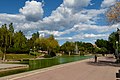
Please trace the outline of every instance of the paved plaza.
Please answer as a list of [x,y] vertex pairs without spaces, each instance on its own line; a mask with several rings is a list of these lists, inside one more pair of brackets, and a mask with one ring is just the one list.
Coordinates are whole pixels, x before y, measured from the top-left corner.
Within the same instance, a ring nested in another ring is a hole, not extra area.
[[99,58],[97,63],[94,63],[94,59],[93,58],[85,60],[69,63],[55,66],[47,68],[36,70],[28,72],[23,73],[10,76],[0,78],[0,80],[116,80],[117,78],[116,79],[116,74],[120,68],[120,65],[119,64],[115,64],[115,59],[111,57],[101,57]]

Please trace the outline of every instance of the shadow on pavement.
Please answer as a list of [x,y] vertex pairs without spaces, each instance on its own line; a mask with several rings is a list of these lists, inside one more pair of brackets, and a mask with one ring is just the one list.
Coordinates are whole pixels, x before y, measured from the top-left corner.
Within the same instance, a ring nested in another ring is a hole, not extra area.
[[120,62],[119,64],[115,62],[112,61],[100,60],[99,61],[95,63],[96,62],[91,61],[87,62],[87,64],[95,66],[111,66],[116,67],[120,67]]

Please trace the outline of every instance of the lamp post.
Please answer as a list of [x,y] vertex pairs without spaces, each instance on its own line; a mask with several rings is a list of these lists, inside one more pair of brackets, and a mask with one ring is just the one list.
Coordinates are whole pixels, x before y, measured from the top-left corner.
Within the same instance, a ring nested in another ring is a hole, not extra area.
[[35,57],[35,45],[34,47],[34,59]]
[[117,28],[118,40],[117,42],[116,40],[116,45],[117,49],[116,50],[117,58],[119,61],[119,49],[118,51],[119,47],[120,37],[120,32],[119,28]]
[[118,59],[118,41],[116,41],[116,55]]

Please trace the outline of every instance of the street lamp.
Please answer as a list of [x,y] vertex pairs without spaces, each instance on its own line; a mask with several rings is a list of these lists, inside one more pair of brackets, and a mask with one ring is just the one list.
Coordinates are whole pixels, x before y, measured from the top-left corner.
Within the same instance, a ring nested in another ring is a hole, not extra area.
[[35,45],[34,47],[34,57],[35,55]]
[[120,37],[120,32],[119,28],[117,28],[118,40],[117,42],[116,40],[116,49],[117,47],[116,52],[117,58],[119,61],[119,50],[118,52],[119,47]]
[[116,54],[118,58],[118,41],[116,41]]

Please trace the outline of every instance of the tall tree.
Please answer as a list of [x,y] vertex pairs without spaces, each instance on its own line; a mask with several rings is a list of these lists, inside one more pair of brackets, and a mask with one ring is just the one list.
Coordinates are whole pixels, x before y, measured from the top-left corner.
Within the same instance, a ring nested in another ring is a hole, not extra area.
[[14,35],[14,48],[19,49],[23,49],[27,47],[26,43],[27,41],[27,39],[23,33],[24,32],[18,31],[20,32],[16,32]]
[[9,32],[10,38],[9,36],[10,42],[10,46],[13,46],[13,42],[14,30],[13,23],[10,23],[9,26]]
[[[109,47],[113,48],[110,50],[114,51],[113,54],[115,51],[116,48],[117,50],[117,45],[120,45],[120,43],[116,44],[116,40],[117,42],[119,38],[117,32],[114,32],[110,34],[108,39],[110,44],[112,45]],[[120,46],[118,46],[118,49],[120,53]]]
[[5,57],[7,49],[10,45],[11,43],[10,38],[11,38],[9,30],[7,29],[7,25],[6,24],[2,25],[1,30],[0,34],[1,33],[0,37],[1,39],[0,40],[1,46],[3,49],[3,54],[4,52],[3,56],[3,60],[5,60]]
[[30,42],[32,42],[33,45],[31,47],[33,48],[35,45],[36,38],[37,40],[39,37],[39,32],[35,33],[32,34],[32,39],[31,37]]
[[58,52],[55,50],[59,48],[59,43],[58,45],[57,39],[56,41],[53,35],[49,35],[51,36],[48,38],[47,37],[48,43],[48,47],[47,45],[48,52],[52,55],[51,53],[54,52],[52,53]]
[[14,33],[14,30],[13,23],[10,23],[9,26],[9,31],[12,33]]

